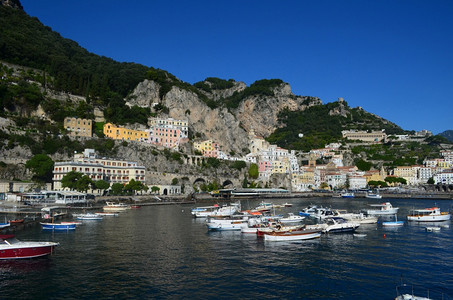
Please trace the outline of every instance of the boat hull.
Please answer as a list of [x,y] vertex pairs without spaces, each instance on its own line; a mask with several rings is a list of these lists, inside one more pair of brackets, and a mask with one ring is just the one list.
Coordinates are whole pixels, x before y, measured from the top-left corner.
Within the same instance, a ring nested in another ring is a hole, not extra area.
[[310,230],[306,231],[296,231],[292,232],[276,233],[277,232],[269,233],[265,233],[264,236],[265,241],[276,241],[274,242],[282,241],[286,241],[305,240],[319,238],[321,235],[321,231],[315,231]]
[[55,243],[49,242],[47,244],[39,246],[33,245],[22,247],[13,247],[8,249],[0,248],[0,260],[15,259],[23,259],[40,257],[50,255],[58,244],[59,243]]
[[393,209],[383,210],[367,210],[367,214],[370,215],[395,215],[398,211],[399,208],[391,208]]
[[382,225],[385,227],[397,227],[402,226],[404,225],[404,221],[391,221],[387,222],[383,222]]
[[444,214],[440,215],[436,215],[418,216],[407,216],[407,217],[409,221],[424,222],[433,222],[446,221],[450,220],[451,215],[449,214]]
[[63,224],[45,223],[39,223],[42,225],[42,229],[47,230],[75,230],[76,228],[76,224]]

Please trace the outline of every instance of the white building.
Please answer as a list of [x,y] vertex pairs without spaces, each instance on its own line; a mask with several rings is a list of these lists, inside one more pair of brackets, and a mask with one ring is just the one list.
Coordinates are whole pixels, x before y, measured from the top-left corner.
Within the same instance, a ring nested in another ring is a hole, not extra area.
[[449,171],[450,172],[445,172],[439,173],[434,175],[433,179],[435,184],[453,184],[453,172]]

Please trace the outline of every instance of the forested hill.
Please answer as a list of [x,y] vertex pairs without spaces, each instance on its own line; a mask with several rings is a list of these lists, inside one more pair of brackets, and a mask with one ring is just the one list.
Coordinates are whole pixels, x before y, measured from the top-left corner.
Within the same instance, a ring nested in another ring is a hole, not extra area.
[[[8,6],[2,1],[0,7],[0,59],[12,63],[45,71],[48,77],[52,77],[54,89],[84,96],[98,97],[106,102],[114,93],[124,97],[140,82],[146,78],[146,73],[150,68],[139,64],[131,63],[120,63],[106,57],[102,57],[89,52],[73,41],[62,37],[48,26],[44,26],[37,18],[28,16],[22,9]],[[20,5],[19,1],[15,1]]]

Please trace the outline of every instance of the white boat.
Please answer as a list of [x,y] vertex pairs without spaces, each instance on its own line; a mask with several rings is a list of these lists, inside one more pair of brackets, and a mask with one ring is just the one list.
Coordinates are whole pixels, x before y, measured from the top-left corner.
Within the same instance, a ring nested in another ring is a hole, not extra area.
[[113,217],[119,216],[119,213],[111,212],[96,212],[95,214],[99,216],[104,216],[102,217],[111,216],[115,216]]
[[212,213],[220,208],[221,207],[217,204],[216,204],[212,206],[206,206],[193,208],[191,211],[192,216],[196,218],[205,218],[212,214]]
[[321,234],[321,230],[301,230],[297,231],[277,232],[273,232],[265,233],[264,236],[265,241],[286,241],[305,240],[310,239],[319,238]]
[[53,252],[55,247],[59,245],[59,243],[53,242],[24,241],[20,241],[16,239],[14,235],[0,235],[0,260],[9,259],[15,259],[34,258],[49,255]]
[[367,214],[370,215],[393,215],[397,214],[399,208],[395,207],[394,208],[390,202],[384,202],[386,203],[376,204],[370,204],[370,206],[375,207],[380,209],[371,209],[366,211]]
[[298,223],[302,222],[305,218],[306,217],[295,215],[292,213],[288,213],[288,216],[280,219],[280,222],[285,224],[292,223]]
[[387,227],[399,227],[404,225],[404,221],[399,221],[397,220],[397,216],[395,213],[395,220],[393,221],[384,221],[382,222],[382,226]]
[[354,238],[355,237],[362,238],[367,236],[367,234],[363,233],[353,233]]
[[309,205],[309,206],[305,208],[300,211],[299,210],[299,215],[307,217],[311,216],[315,213],[318,208],[318,206],[316,205]]
[[240,230],[243,228],[248,227],[248,218],[243,216],[239,216],[237,217],[231,217],[227,218],[219,217],[208,217],[206,225],[209,231],[227,231]]
[[102,220],[103,218],[104,217],[96,214],[91,213],[87,213],[85,214],[79,214],[76,218],[76,219],[81,220]]
[[129,206],[123,203],[120,203],[106,202],[106,205],[102,207],[104,211],[115,212],[121,212],[126,210],[130,208]]
[[344,210],[335,210],[335,216],[341,217],[349,221],[356,222],[362,224],[375,224],[378,222],[378,218],[374,216],[369,216],[365,215],[362,213],[350,213]]
[[325,219],[326,224],[325,229],[322,231],[326,233],[347,232],[352,232],[356,230],[360,225],[359,223],[355,222],[348,221],[342,218],[338,217],[333,217]]
[[365,197],[367,198],[376,199],[382,199],[382,196],[377,193],[367,193]]
[[407,217],[409,221],[426,222],[431,222],[446,221],[450,220],[451,215],[447,212],[441,212],[440,208],[436,207],[431,207],[433,208],[427,208],[423,209],[413,210],[412,214],[408,215]]

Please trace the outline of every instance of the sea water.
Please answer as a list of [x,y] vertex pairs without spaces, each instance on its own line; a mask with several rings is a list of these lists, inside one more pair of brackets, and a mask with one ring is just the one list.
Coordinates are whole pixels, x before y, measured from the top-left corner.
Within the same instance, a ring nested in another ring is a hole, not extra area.
[[[208,232],[204,219],[193,219],[189,210],[197,205],[162,205],[148,206],[122,213],[117,217],[106,217],[101,221],[86,221],[73,232],[45,232],[39,226],[17,232],[17,238],[24,240],[47,240],[61,243],[53,255],[45,258],[10,261],[0,261],[0,299],[137,299],[142,298],[243,299],[271,298],[278,299],[308,299],[313,298],[336,299],[393,299],[396,295],[396,286],[402,283],[414,285],[414,292],[422,296],[429,294],[433,299],[451,299],[453,295],[453,228],[450,221],[434,225],[443,225],[439,232],[427,232],[425,227],[433,224],[409,223],[397,228],[384,228],[381,224],[361,225],[358,231],[367,235],[359,238],[351,234],[343,233],[323,235],[319,239],[294,242],[267,242],[253,235],[244,235],[239,232]],[[277,214],[295,213],[310,204],[354,211],[368,208],[368,204],[390,201],[395,207],[400,207],[397,220],[404,220],[411,209],[438,206],[445,212],[451,208],[452,200],[370,199],[302,198],[275,200],[274,204],[292,202],[294,207],[275,209]],[[243,208],[258,206],[259,200],[242,200]]]

